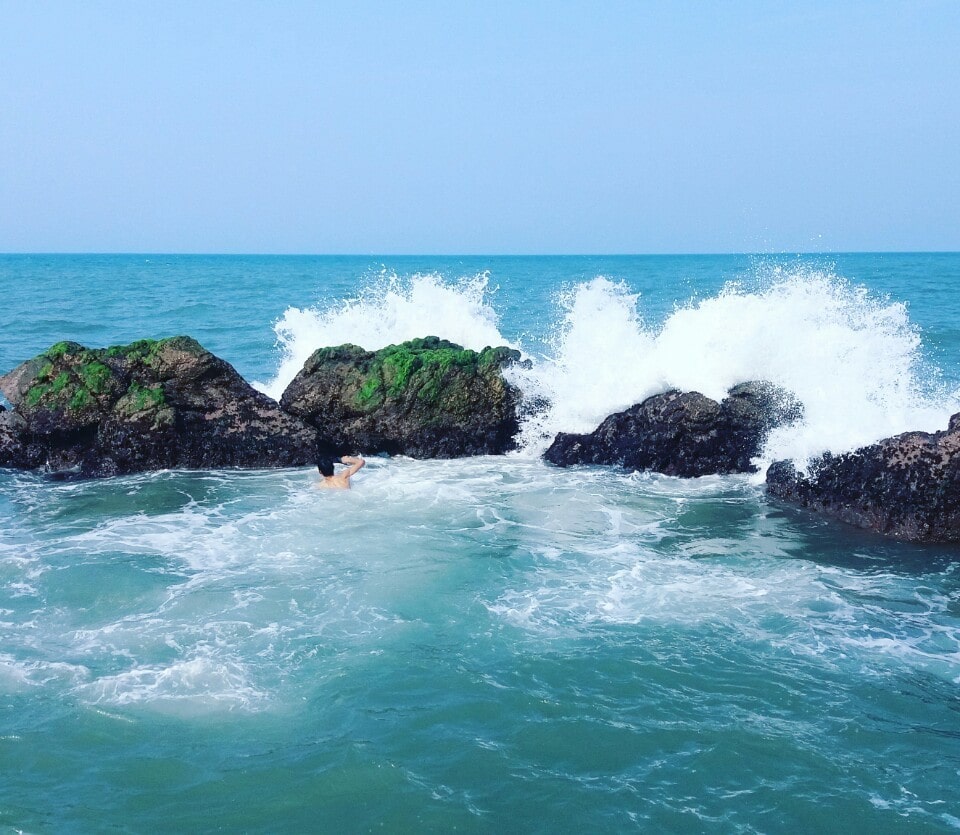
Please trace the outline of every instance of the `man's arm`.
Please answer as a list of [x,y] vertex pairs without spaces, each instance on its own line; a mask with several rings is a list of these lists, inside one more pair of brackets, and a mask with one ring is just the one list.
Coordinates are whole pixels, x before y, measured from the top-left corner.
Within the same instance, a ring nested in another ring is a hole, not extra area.
[[351,477],[365,465],[365,461],[362,457],[346,456],[346,455],[341,458],[341,463],[348,465],[348,469],[344,473],[347,477]]

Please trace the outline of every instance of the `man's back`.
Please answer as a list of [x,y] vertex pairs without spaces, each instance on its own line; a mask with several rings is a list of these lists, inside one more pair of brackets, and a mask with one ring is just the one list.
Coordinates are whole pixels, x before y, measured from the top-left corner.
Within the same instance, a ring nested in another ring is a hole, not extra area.
[[340,459],[342,464],[346,465],[346,469],[337,474],[333,473],[333,463],[328,460],[324,461],[318,461],[318,465],[321,475],[321,480],[315,485],[320,489],[350,489],[350,478],[365,465],[365,461],[360,457],[344,456]]
[[350,489],[350,477],[345,471],[332,476],[323,476],[315,486],[319,489]]

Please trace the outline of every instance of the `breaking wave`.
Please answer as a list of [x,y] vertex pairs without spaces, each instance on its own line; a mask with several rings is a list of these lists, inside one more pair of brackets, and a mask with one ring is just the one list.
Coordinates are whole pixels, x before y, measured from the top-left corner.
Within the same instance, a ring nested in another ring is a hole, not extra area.
[[[770,435],[765,460],[788,457],[801,462],[826,450],[843,451],[904,431],[944,429],[950,414],[960,408],[957,393],[944,390],[937,370],[924,359],[920,334],[902,302],[883,298],[825,268],[764,266],[746,283],[730,283],[710,298],[680,302],[661,322],[645,320],[642,297],[625,284],[600,275],[560,292],[554,324],[539,339],[546,347],[527,354],[532,367],[511,371],[512,379],[527,396],[552,405],[527,419],[522,432],[522,447],[538,454],[558,431],[587,432],[610,414],[668,389],[695,390],[719,400],[732,385],[749,380],[768,380],[794,393],[804,405],[804,420]],[[277,399],[311,352],[321,347],[349,342],[373,350],[416,337],[436,335],[478,350],[488,345],[506,344],[523,350],[522,341],[503,337],[487,273],[452,281],[435,273],[404,278],[385,275],[357,296],[309,309],[289,308],[275,326],[282,356],[275,378],[260,388]]]

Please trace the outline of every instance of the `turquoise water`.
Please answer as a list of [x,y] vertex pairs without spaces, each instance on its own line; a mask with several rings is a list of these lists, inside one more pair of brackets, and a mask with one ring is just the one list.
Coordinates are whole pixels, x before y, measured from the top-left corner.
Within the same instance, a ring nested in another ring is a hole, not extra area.
[[555,401],[549,413],[525,427],[520,454],[455,461],[373,458],[348,495],[314,492],[309,469],[247,472],[167,472],[80,484],[53,483],[35,475],[0,472],[0,822],[11,831],[763,831],[939,832],[960,829],[960,580],[956,548],[904,546],[766,501],[760,477],[680,479],[591,468],[558,471],[539,462],[538,452],[552,431],[578,428],[667,384],[712,391],[761,374],[796,390],[808,409],[806,424],[772,439],[763,459],[841,449],[907,428],[942,428],[960,405],[960,255],[841,255],[828,258],[680,257],[493,258],[80,256],[0,256],[0,371],[67,337],[94,346],[188,332],[268,392],[281,388],[299,352],[352,339],[370,348],[413,334],[515,344],[534,361],[518,385]]

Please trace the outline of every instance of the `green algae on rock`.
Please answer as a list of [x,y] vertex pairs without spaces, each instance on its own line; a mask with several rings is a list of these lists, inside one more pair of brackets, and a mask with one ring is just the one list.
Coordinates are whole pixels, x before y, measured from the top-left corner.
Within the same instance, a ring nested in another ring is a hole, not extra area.
[[82,476],[99,476],[168,468],[267,467],[302,465],[312,460],[316,433],[300,421],[282,412],[274,401],[251,388],[229,364],[214,356],[191,337],[182,336],[144,341],[92,350],[73,342],[61,342],[0,378],[0,389],[14,407],[13,416],[4,419],[17,429],[19,447],[8,441],[10,465],[28,468],[72,469]]
[[74,429],[95,423],[101,419],[114,396],[124,384],[118,370],[104,364],[104,351],[90,350],[74,342],[59,342],[42,354],[28,361],[0,379],[0,388],[22,416],[40,421],[44,428],[49,420],[55,420],[61,427]]
[[371,351],[350,344],[316,350],[281,397],[281,407],[318,428],[321,441],[332,448],[404,454],[416,457],[458,457],[481,454],[498,454],[513,448],[518,425],[518,391],[503,378],[503,369],[520,359],[519,352],[505,347],[486,348],[478,352],[432,336]]

